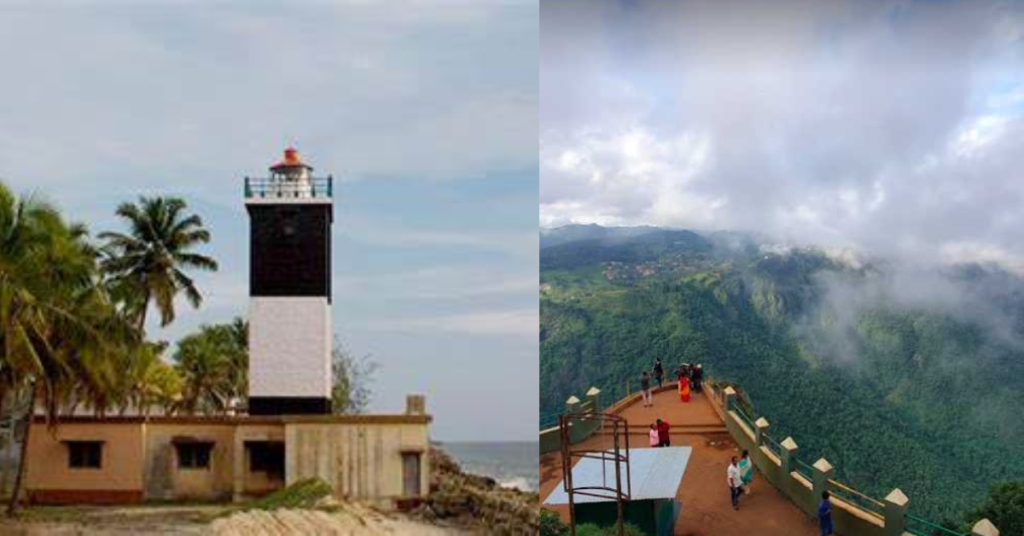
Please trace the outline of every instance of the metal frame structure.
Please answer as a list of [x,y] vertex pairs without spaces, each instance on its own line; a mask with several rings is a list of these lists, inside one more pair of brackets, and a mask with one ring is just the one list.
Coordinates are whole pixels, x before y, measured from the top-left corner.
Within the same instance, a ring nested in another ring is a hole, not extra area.
[[[576,536],[575,501],[574,496],[578,494],[616,501],[618,514],[618,535],[624,536],[625,530],[623,503],[631,499],[631,487],[628,422],[618,415],[597,413],[560,414],[559,419],[563,488],[568,497],[571,535]],[[611,430],[612,448],[599,450],[585,449],[573,449],[570,440],[571,423],[575,421],[584,422],[598,421],[602,430]],[[575,459],[589,458],[601,460],[603,472],[608,462],[614,463],[614,487],[607,485],[608,480],[607,475],[603,475],[603,486],[573,486],[572,469]],[[625,492],[623,492],[622,471],[623,463],[625,467]]]

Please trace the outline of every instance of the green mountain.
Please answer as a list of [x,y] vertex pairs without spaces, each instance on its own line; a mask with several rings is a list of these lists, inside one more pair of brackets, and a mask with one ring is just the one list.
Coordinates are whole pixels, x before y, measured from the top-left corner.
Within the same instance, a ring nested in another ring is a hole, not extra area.
[[715,379],[736,383],[758,411],[771,421],[773,437],[792,435],[800,447],[800,458],[812,462],[823,455],[833,463],[840,479],[878,498],[899,486],[911,499],[911,513],[935,519],[951,519],[982,502],[991,483],[1024,479],[1024,333],[1024,280],[995,267],[974,265],[949,268],[923,268],[879,259],[861,260],[812,248],[783,250],[755,237],[733,233],[700,234],[687,231],[648,228],[624,230],[574,226],[546,231],[541,241],[541,413],[558,413],[567,398],[597,384],[612,399],[623,395],[627,378],[632,382],[660,356],[669,370],[684,362],[701,362]]

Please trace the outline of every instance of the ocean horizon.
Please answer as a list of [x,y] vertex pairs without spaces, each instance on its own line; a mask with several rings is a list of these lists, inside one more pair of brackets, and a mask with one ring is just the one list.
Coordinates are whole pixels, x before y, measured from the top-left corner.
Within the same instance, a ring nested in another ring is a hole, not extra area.
[[441,448],[454,457],[465,471],[475,474],[492,478],[502,486],[536,493],[539,489],[539,443],[527,441],[461,442],[453,441],[451,442],[439,442]]

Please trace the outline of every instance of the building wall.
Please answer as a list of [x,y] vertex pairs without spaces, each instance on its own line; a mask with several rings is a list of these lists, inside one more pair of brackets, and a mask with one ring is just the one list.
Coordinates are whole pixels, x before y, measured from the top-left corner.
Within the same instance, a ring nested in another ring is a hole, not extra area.
[[396,501],[407,498],[403,492],[403,452],[421,452],[420,496],[426,496],[429,491],[429,439],[426,424],[402,424],[374,423],[369,416],[364,423],[341,424],[337,423],[288,423],[285,428],[286,440],[286,471],[288,484],[310,477],[319,477],[331,484],[339,498],[373,501],[384,507],[393,507]]
[[272,425],[260,424],[245,424],[236,427],[234,439],[236,455],[235,459],[234,482],[234,499],[239,500],[249,497],[261,496],[283,487],[285,483],[279,479],[271,478],[264,472],[249,472],[249,463],[248,454],[244,446],[246,441],[285,441],[284,425],[276,424]]
[[[397,506],[399,500],[426,496],[429,491],[429,415],[375,416],[242,417],[70,418],[51,431],[42,422],[33,423],[28,449],[26,488],[32,501],[46,503],[122,503],[149,500],[239,500],[262,495],[304,478],[319,477],[331,484],[337,496],[371,502],[386,509]],[[285,482],[266,473],[250,471],[246,441],[279,441],[285,443]],[[209,469],[179,469],[174,439],[186,438],[213,442]],[[70,469],[66,440],[104,441],[101,469]],[[404,495],[403,456],[414,452],[420,459],[419,493],[412,497]]]
[[[44,423],[37,422],[32,424],[29,438],[25,488],[28,492],[29,500],[34,502],[67,503],[80,502],[86,499],[90,502],[137,502],[143,499],[144,427],[142,423],[109,423],[98,427],[94,424],[62,423],[57,428],[50,428]],[[69,458],[66,440],[103,441],[101,469],[74,469],[69,467]]]
[[[148,424],[146,430],[145,483],[145,499],[150,500],[199,499],[203,500],[230,499],[233,493],[234,480],[235,434],[236,425],[228,423],[217,424],[163,423]],[[213,442],[210,458],[210,466],[206,469],[182,469],[178,467],[176,447],[172,442],[174,438],[183,436]]]

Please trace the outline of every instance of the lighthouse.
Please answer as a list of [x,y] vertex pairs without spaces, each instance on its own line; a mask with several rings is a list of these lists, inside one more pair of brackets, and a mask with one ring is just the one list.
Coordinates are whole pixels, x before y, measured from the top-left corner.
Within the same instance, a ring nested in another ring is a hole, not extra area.
[[331,228],[333,216],[332,177],[314,177],[313,168],[304,162],[295,148],[288,148],[280,161],[269,168],[269,176],[264,178],[245,177],[245,203],[250,220],[249,339],[249,414],[255,415],[324,414],[331,412],[332,371],[331,366],[332,335],[331,318]]

